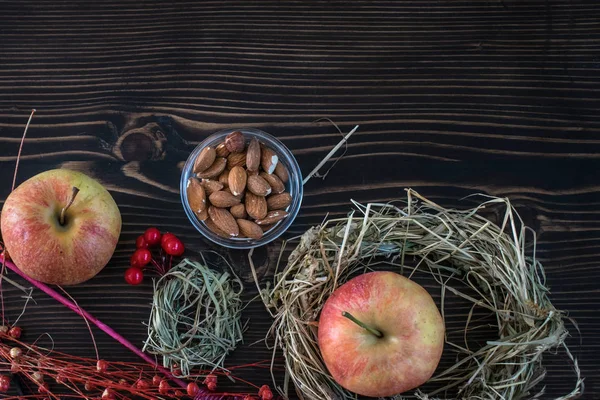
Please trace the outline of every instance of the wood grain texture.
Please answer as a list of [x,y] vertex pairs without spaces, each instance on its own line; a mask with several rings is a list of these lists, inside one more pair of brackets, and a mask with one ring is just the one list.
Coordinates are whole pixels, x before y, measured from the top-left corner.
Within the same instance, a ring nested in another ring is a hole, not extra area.
[[[475,200],[462,198],[475,192],[510,197],[525,219],[538,233],[538,253],[547,270],[553,301],[579,323],[581,337],[574,328],[571,341],[586,379],[586,399],[600,398],[600,373],[596,359],[600,342],[600,265],[600,58],[600,4],[596,1],[377,1],[253,2],[108,0],[100,2],[0,1],[0,156],[0,200],[8,196],[19,139],[31,107],[37,109],[25,145],[18,182],[51,167],[75,168],[96,177],[112,192],[123,213],[123,233],[113,260],[97,278],[68,290],[78,302],[137,344],[142,343],[152,284],[131,288],[121,279],[136,238],[149,224],[181,234],[191,254],[210,247],[191,226],[182,210],[178,193],[180,168],[195,145],[214,131],[234,127],[255,127],[274,134],[290,148],[307,174],[341,137],[329,123],[313,121],[328,116],[346,131],[360,123],[344,157],[324,182],[314,178],[306,186],[302,211],[287,235],[299,234],[325,217],[347,214],[351,198],[362,202],[401,199],[407,186],[448,207],[471,207]],[[48,331],[60,350],[92,356],[93,351],[84,322],[38,292],[22,322],[28,340]],[[270,323],[260,304],[253,301],[245,314],[251,320],[245,346],[230,359],[233,364],[271,357],[263,344],[248,345],[264,337]],[[561,353],[549,357],[545,399],[571,391],[573,374]],[[100,352],[105,359],[134,359],[104,335],[96,333]],[[263,273],[270,274],[279,242],[257,253]],[[6,307],[12,320],[19,314],[22,300],[13,289],[5,288]],[[245,251],[228,254],[249,280]],[[267,371],[251,371],[244,375],[257,383],[270,383]],[[448,325],[457,328],[462,316],[458,312]],[[248,300],[254,296],[253,285],[248,284]]]

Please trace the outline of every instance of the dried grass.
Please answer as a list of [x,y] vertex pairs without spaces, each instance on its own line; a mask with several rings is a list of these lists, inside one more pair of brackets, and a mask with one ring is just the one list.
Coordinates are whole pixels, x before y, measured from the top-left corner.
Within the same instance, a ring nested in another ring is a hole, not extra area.
[[214,263],[209,262],[201,252],[201,262],[193,261],[186,258],[155,282],[152,308],[148,325],[148,337],[145,342],[143,351],[162,357],[164,368],[170,368],[175,373],[174,364],[182,371],[178,376],[187,377],[194,376],[194,369],[201,368],[223,369],[224,358],[237,347],[238,343],[242,342],[244,329],[241,319],[243,304],[241,297],[243,289],[242,281],[231,272],[216,272],[222,264],[229,265],[225,259],[221,257]]

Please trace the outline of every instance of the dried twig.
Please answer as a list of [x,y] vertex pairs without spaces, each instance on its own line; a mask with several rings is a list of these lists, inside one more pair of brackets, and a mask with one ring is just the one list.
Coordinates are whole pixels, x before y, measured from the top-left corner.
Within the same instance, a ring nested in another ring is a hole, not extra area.
[[359,128],[359,125],[356,125],[336,146],[332,149],[314,169],[307,175],[303,181],[304,186],[312,177],[316,175],[322,166],[336,153]]

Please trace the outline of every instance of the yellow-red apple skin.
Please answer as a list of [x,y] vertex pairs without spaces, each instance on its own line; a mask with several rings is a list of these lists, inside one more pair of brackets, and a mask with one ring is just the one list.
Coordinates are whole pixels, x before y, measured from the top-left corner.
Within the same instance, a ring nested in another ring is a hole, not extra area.
[[[118,207],[109,192],[98,182],[82,173],[65,169],[56,169],[40,173],[24,182],[12,192],[6,200],[1,213],[0,228],[6,249],[17,267],[30,277],[48,284],[71,285],[83,282],[95,276],[109,261],[115,250],[121,230],[121,217]],[[59,224],[58,217],[71,196],[73,186],[80,189],[73,204],[67,211],[65,226]]]
[[[417,387],[426,382],[434,373],[443,352],[445,329],[443,320],[433,300],[427,291],[416,283],[394,272],[370,272],[352,279],[336,290],[325,303],[321,312],[318,330],[318,343],[324,362],[335,381],[348,390],[365,396],[376,397],[391,396]],[[342,315],[345,310],[359,320],[383,333],[383,338],[378,338]]]

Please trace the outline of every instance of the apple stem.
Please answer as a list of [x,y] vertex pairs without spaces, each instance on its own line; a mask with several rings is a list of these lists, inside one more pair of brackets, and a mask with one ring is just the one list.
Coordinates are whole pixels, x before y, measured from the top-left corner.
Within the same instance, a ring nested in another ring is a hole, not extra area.
[[68,209],[73,203],[76,197],[80,190],[79,188],[75,187],[73,187],[71,196],[66,206],[61,210],[60,219],[59,221],[61,225],[65,225],[65,214]]
[[366,330],[370,333],[379,338],[383,338],[383,334],[378,330],[369,326],[361,321],[357,319],[349,313],[345,311],[343,313],[342,311],[342,316],[347,318],[358,325]]

